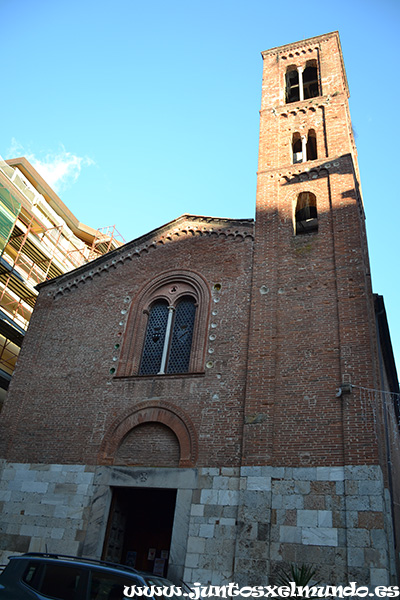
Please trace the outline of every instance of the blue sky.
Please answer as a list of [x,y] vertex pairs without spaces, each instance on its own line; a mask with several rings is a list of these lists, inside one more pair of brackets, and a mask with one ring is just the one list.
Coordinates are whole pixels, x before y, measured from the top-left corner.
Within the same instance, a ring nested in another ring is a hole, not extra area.
[[350,90],[350,108],[356,137],[366,215],[374,291],[384,295],[395,353],[400,365],[400,335],[398,259],[399,191],[394,183],[398,153],[397,115],[400,81],[397,70],[400,3],[396,0],[338,0],[330,3],[259,0],[213,0],[193,1],[83,0],[0,0],[3,59],[2,123],[0,137],[0,153],[5,159],[25,155],[39,169],[80,221],[95,228],[115,225],[126,242],[185,213],[237,218],[254,217],[262,63],[260,51],[339,29]]

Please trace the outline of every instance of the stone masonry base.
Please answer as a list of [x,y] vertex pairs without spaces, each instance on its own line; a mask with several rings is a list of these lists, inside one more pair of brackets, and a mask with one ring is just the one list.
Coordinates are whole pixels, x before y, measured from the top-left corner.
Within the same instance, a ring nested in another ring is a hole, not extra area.
[[111,486],[169,488],[178,489],[171,546],[169,576],[176,580],[182,577],[188,583],[258,585],[274,581],[277,570],[293,563],[314,566],[319,581],[328,584],[342,584],[354,580],[360,585],[384,585],[394,582],[394,567],[390,499],[384,487],[380,468],[375,466],[319,467],[296,468],[257,466],[237,468],[172,469],[140,467],[114,467],[73,465],[3,464],[1,468],[0,491],[0,560],[4,563],[9,554],[31,551],[44,551],[100,557],[111,503]]

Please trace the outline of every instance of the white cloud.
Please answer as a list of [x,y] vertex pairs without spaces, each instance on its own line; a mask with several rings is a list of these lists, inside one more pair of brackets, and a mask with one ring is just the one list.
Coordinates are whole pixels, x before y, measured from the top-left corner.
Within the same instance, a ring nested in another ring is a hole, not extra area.
[[49,185],[57,192],[59,192],[69,187],[78,179],[83,167],[94,165],[95,163],[90,157],[81,157],[66,151],[62,145],[58,152],[49,152],[43,158],[39,158],[33,153],[26,149],[13,137],[11,145],[6,154],[11,157],[25,156],[33,166]]

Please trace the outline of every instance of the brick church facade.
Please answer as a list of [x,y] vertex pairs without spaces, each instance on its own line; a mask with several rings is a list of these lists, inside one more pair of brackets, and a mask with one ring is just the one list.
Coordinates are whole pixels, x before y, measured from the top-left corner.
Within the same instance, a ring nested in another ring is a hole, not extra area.
[[105,558],[152,570],[155,564],[174,580],[219,584],[235,581],[245,586],[272,581],[277,567],[293,563],[314,565],[319,580],[328,583],[388,584],[395,577],[398,492],[396,486],[398,437],[396,408],[389,393],[398,391],[392,354],[374,309],[357,160],[348,106],[348,89],[338,34],[334,32],[263,52],[263,76],[256,220],[232,220],[185,215],[72,272],[40,285],[40,293],[1,418],[1,517],[4,552],[45,551]]

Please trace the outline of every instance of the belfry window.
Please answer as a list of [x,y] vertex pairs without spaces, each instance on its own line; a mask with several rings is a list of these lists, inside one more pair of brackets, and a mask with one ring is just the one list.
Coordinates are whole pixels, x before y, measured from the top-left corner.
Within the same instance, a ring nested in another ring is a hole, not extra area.
[[169,305],[167,301],[161,300],[154,302],[150,308],[139,373],[141,375],[180,373],[188,372],[189,368],[192,341],[196,310],[196,303],[194,298],[190,296],[185,296],[177,302],[176,306]]
[[303,162],[303,146],[301,137],[299,133],[294,133],[296,134],[293,134],[292,144],[293,164],[299,163]]
[[303,83],[304,99],[307,99],[319,96],[318,81],[318,75],[316,63],[315,61],[309,61],[306,66],[303,73]]
[[316,160],[317,158],[317,145],[316,134],[315,132],[312,128],[308,133],[306,148],[307,160]]
[[316,135],[313,129],[308,132],[308,136],[301,135],[297,132],[293,134],[292,142],[292,146],[293,164],[304,162],[317,159],[317,154]]
[[290,67],[286,73],[286,103],[296,102],[300,100],[299,77],[298,71],[296,67]]
[[317,65],[315,60],[307,61],[305,68],[302,66],[289,66],[286,75],[286,103],[296,102],[315,97],[319,95],[318,72]]
[[301,192],[298,197],[295,212],[295,231],[296,235],[305,234],[318,231],[318,221],[316,197],[312,192]]

